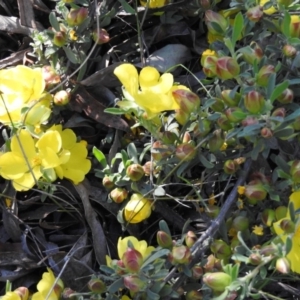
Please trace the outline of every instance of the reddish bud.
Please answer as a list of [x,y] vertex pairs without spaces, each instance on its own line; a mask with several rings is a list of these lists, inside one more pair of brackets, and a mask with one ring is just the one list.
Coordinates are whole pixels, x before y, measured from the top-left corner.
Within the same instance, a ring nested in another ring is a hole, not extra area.
[[287,234],[294,233],[295,231],[295,223],[291,220],[286,218],[281,220],[279,225],[282,230]]
[[268,209],[268,208],[266,209],[262,212],[261,219],[264,225],[270,227],[271,227],[273,223],[275,220],[275,211],[272,209]]
[[223,169],[226,174],[231,174],[229,175],[236,173],[236,172],[239,168],[239,167],[235,162],[234,160],[226,160],[224,164]]
[[202,300],[203,298],[202,293],[196,290],[190,290],[192,291],[187,292],[185,296],[185,299],[188,300]]
[[258,265],[262,262],[262,258],[260,254],[258,253],[254,253],[250,254],[248,261],[250,264],[254,265]]
[[247,10],[246,15],[250,21],[251,20],[252,22],[256,22],[260,21],[263,16],[263,8],[259,5],[258,4],[257,6],[250,8]]
[[233,123],[238,123],[245,119],[247,115],[241,108],[237,107],[234,107],[226,109],[225,114],[228,120]]
[[289,274],[290,272],[290,264],[287,258],[283,257],[276,259],[276,267],[275,267],[277,271],[283,274]]
[[298,160],[294,160],[292,164],[290,170],[290,174],[294,183],[300,183],[300,161]]
[[277,98],[277,102],[278,101],[283,104],[288,104],[293,102],[294,98],[294,93],[291,89],[287,88],[288,89],[285,89],[281,95]]
[[215,255],[218,259],[226,259],[231,256],[232,253],[231,248],[227,243],[222,240],[214,240],[210,247],[211,250]]
[[291,45],[285,45],[282,50],[283,54],[287,57],[289,58],[293,58],[296,54],[297,53],[297,49]]
[[275,71],[275,67],[272,65],[264,65],[259,71],[257,75],[256,80],[257,85],[264,87],[267,87],[269,82],[269,79],[272,74],[276,74]]
[[60,77],[56,72],[51,66],[43,66],[42,68],[42,72],[43,78],[46,84],[46,89],[52,87],[60,82]]
[[173,245],[172,237],[170,235],[163,231],[158,231],[157,234],[157,241],[158,245],[164,248],[168,249],[172,247]]
[[240,49],[238,51],[242,53],[243,55],[244,60],[249,64],[253,65],[255,61],[258,63],[260,62],[263,57],[263,52],[262,50],[256,42],[251,42],[250,46],[247,46]]
[[192,231],[188,231],[185,236],[185,244],[190,248],[192,247],[197,240],[197,238],[196,234]]
[[206,76],[211,78],[216,76],[216,69],[217,57],[213,56],[208,56],[204,59],[203,66],[203,71]]
[[240,231],[242,232],[248,229],[249,227],[249,218],[245,216],[239,216],[235,217],[232,223],[232,228],[234,228],[237,232]]
[[155,161],[159,161],[162,159],[170,156],[172,152],[170,150],[168,146],[164,144],[160,141],[156,141],[153,143],[153,147],[151,149],[151,154],[153,158]]
[[108,176],[107,175],[103,177],[105,178],[103,178],[102,183],[105,188],[105,189],[110,190],[114,187],[114,183],[112,179]]
[[220,151],[220,149],[224,143],[225,140],[223,131],[220,129],[214,130],[212,138],[208,141],[209,150],[213,152]]
[[18,288],[14,290],[14,293],[18,294],[21,300],[27,300],[29,296],[29,291],[27,287],[18,287]]
[[203,268],[201,266],[197,265],[195,265],[192,269],[192,278],[197,280],[201,278],[204,272],[203,273]]
[[[228,26],[228,23],[226,19],[220,14],[211,10],[207,10],[205,13],[205,22],[207,26],[210,33],[214,35],[222,35],[225,33]],[[214,23],[215,23],[219,26],[214,26],[213,22]]]
[[279,117],[284,118],[286,115],[286,111],[284,107],[281,107],[276,109],[272,112],[271,116],[274,117]]
[[88,287],[90,291],[94,293],[101,294],[105,292],[106,290],[106,286],[104,282],[102,280],[98,279],[91,279],[88,283]]
[[194,145],[189,143],[184,143],[186,144],[181,144],[177,146],[175,152],[175,156],[181,161],[187,161],[192,160],[195,156],[197,151]]
[[129,248],[127,248],[123,255],[122,260],[127,271],[128,271],[132,273],[137,273],[140,269],[140,268],[143,263],[143,257],[141,253],[135,249]]
[[105,29],[101,28],[99,29],[99,33],[97,29],[93,30],[92,37],[96,44],[103,44],[109,42],[110,38],[109,34],[108,33]]
[[71,9],[68,15],[66,20],[69,26],[78,26],[82,24],[86,19],[88,16],[88,9],[83,7],[76,9]]
[[146,176],[149,176],[151,173],[152,170],[153,174],[156,174],[157,172],[156,168],[155,170],[156,165],[155,162],[147,161],[149,162],[147,162],[143,165],[143,169]]
[[277,251],[277,249],[271,244],[272,245],[263,246],[259,251],[259,252],[261,255],[266,257],[267,256],[274,255]]
[[247,199],[251,201],[251,200],[256,201],[260,201],[265,199],[267,195],[267,191],[263,184],[262,183],[258,181],[253,181],[255,182],[250,182],[249,184],[245,186],[245,195]]
[[191,260],[192,256],[191,255],[190,249],[186,246],[182,246],[174,246],[171,253],[172,257],[171,261],[174,265],[181,264],[188,264]]
[[271,129],[267,127],[263,127],[261,130],[261,132],[260,132],[262,137],[267,139],[272,137],[273,135],[273,133]]
[[220,79],[225,80],[231,79],[236,77],[239,75],[240,71],[240,67],[238,63],[234,58],[230,57],[220,57],[222,58],[218,58],[216,64],[216,74]]
[[66,288],[63,290],[62,297],[64,299],[69,299],[76,300],[77,298],[74,294],[77,292],[73,290],[70,288]]
[[61,31],[57,32],[55,32],[54,37],[52,41],[54,45],[58,47],[62,47],[66,44],[67,40],[67,34],[65,32]]
[[111,200],[115,202],[116,203],[121,203],[126,199],[128,195],[128,191],[126,189],[118,187],[117,187],[110,192],[110,196]]
[[176,102],[179,104],[180,110],[187,114],[197,111],[200,105],[200,98],[194,93],[190,91],[182,89],[178,89],[174,91],[173,90],[172,94]]
[[258,92],[253,90],[253,91],[248,92],[245,96],[244,100],[244,104],[247,110],[251,113],[256,114],[261,112],[264,106],[265,100],[263,96]]
[[227,274],[223,272],[216,272],[214,273],[208,273],[204,274],[203,278],[203,282],[214,291],[217,292],[223,292],[226,288],[226,287],[230,285],[232,280],[230,275]]
[[147,285],[147,283],[140,279],[141,278],[137,275],[129,275],[124,277],[124,286],[132,293],[136,293],[140,291],[144,291],[146,289]]
[[227,131],[231,129],[232,129],[233,125],[231,123],[225,115],[221,114],[217,121],[218,126],[222,129],[222,130]]
[[67,105],[70,101],[70,93],[64,90],[62,90],[57,92],[56,92],[53,99],[55,105],[62,106]]
[[126,175],[133,181],[138,181],[145,175],[144,170],[142,166],[138,164],[133,164],[128,167],[127,167],[126,171]]
[[221,92],[221,96],[223,101],[230,107],[233,107],[238,105],[241,98],[241,94],[232,90],[225,90]]
[[242,126],[246,127],[247,126],[251,125],[258,124],[258,122],[257,118],[253,117],[249,116],[251,117],[248,117],[241,122]]

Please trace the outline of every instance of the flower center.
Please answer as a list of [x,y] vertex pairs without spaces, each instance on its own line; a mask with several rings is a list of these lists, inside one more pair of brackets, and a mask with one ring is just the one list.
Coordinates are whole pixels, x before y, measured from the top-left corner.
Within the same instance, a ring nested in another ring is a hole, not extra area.
[[33,168],[39,165],[41,165],[42,161],[40,157],[38,155],[36,156],[31,160],[31,164]]

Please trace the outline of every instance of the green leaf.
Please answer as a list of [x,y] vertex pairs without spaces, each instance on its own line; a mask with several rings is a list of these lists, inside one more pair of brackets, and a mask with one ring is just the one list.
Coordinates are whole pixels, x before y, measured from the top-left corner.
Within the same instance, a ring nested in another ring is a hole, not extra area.
[[169,235],[171,236],[171,233],[167,223],[165,222],[167,221],[161,220],[159,222],[159,226],[160,230],[165,232]]
[[60,31],[60,26],[58,21],[54,12],[51,12],[49,16],[49,20],[51,25],[56,31]]
[[108,292],[113,294],[114,293],[118,291],[119,289],[124,288],[124,280],[123,278],[119,278],[119,279],[113,282],[113,284],[111,284],[108,288]]
[[300,108],[296,109],[293,113],[292,112],[289,116],[285,117],[285,122],[293,121],[295,119],[299,116],[300,116]]
[[93,154],[102,166],[104,169],[107,165],[107,161],[105,156],[102,151],[101,151],[94,146],[92,152],[93,150]]
[[289,81],[287,80],[283,82],[276,86],[272,93],[270,97],[270,101],[273,102],[281,95],[284,90],[288,88],[289,84]]
[[206,159],[204,155],[200,154],[202,155],[199,155],[200,162],[202,163],[205,168],[210,169],[214,167],[214,164],[210,162]]
[[141,269],[154,261],[158,258],[160,258],[160,257],[168,255],[170,252],[170,250],[168,249],[162,249],[156,252],[152,255],[148,256],[141,267]]
[[290,37],[290,28],[291,18],[290,14],[286,9],[284,13],[284,18],[282,24],[282,31],[284,35],[288,38]]
[[160,299],[160,295],[157,294],[148,289],[147,288],[146,294],[147,292],[147,299],[152,300],[158,300]]
[[240,36],[242,32],[244,25],[244,21],[243,16],[241,12],[239,12],[236,16],[234,20],[233,30],[232,35],[232,39],[233,49],[235,46],[236,42]]
[[276,80],[276,73],[272,73],[269,78],[267,89],[267,98],[270,99],[273,92],[275,88]]
[[123,110],[119,108],[107,108],[103,111],[106,113],[108,113],[116,115],[123,115],[125,113],[124,110]]
[[137,155],[137,150],[134,143],[130,143],[127,147],[127,151],[129,158],[133,160],[134,163],[139,164],[138,158]]
[[70,61],[71,62],[74,64],[78,64],[79,62],[77,57],[73,51],[69,48],[67,47],[63,47],[63,49],[67,57]]
[[118,0],[121,4],[126,13],[133,14],[137,13],[136,12],[128,3],[127,1],[123,0]]
[[285,246],[286,248],[286,253],[289,253],[291,251],[292,247],[292,240],[290,236],[288,236],[286,240]]

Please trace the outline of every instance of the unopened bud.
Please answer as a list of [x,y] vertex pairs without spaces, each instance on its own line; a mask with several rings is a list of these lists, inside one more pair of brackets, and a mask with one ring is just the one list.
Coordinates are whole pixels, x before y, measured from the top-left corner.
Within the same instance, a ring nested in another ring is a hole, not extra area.
[[300,183],[300,160],[296,160],[292,162],[290,170],[290,174],[294,183]]
[[260,132],[262,137],[267,139],[272,137],[273,135],[273,133],[271,129],[267,127],[263,127]]
[[88,287],[90,291],[97,294],[101,294],[105,292],[106,290],[106,286],[104,282],[100,279],[96,278],[98,279],[91,279],[88,283]]
[[62,90],[57,92],[56,92],[53,99],[55,105],[61,106],[66,105],[70,102],[70,93],[64,90]]
[[284,107],[280,107],[276,109],[272,112],[271,116],[273,117],[277,117],[284,118],[286,115],[286,111]]
[[283,54],[287,57],[289,58],[293,58],[296,54],[297,53],[297,49],[291,45],[285,45],[282,50]]
[[205,212],[209,217],[214,219],[215,218],[219,215],[220,211],[220,207],[212,204],[210,204],[205,207]]
[[203,71],[206,76],[212,78],[216,76],[216,69],[217,57],[215,56],[208,56],[204,59],[203,64]]
[[104,176],[103,181],[102,179],[102,183],[105,188],[105,189],[110,190],[115,186],[113,180],[109,177],[111,176],[106,176],[108,175]]
[[257,6],[249,8],[246,13],[246,15],[250,21],[255,22],[256,22],[260,21],[263,16],[263,8],[259,5],[257,5]]
[[236,217],[235,217],[232,223],[232,226],[237,232],[240,231],[242,232],[248,229],[249,227],[249,218],[245,216],[238,216]]
[[17,293],[19,296],[21,300],[27,300],[29,296],[29,291],[27,287],[19,287],[13,291],[15,292],[13,293]]
[[290,264],[287,258],[283,257],[276,259],[276,270],[281,273],[284,274],[289,274],[290,272]]
[[154,175],[155,173],[156,175],[157,171],[155,168],[156,166],[155,162],[148,161],[143,165],[143,169],[146,176],[149,176],[151,173],[152,171]]
[[232,252],[230,247],[227,243],[222,240],[214,240],[210,247],[211,250],[215,255],[218,259],[226,259],[231,256]]
[[225,90],[221,92],[221,96],[223,101],[230,107],[233,107],[238,105],[241,98],[241,94],[237,92],[233,92],[232,90]]
[[101,28],[99,30],[95,29],[92,34],[92,37],[96,44],[101,45],[99,44],[103,44],[109,42],[110,38],[109,34],[108,33],[105,29]]
[[129,166],[128,166],[126,170],[126,175],[133,181],[139,181],[144,175],[145,174],[142,166],[138,164],[133,164]]
[[140,268],[143,263],[143,257],[141,253],[138,250],[130,248],[127,248],[122,257],[122,260],[127,271],[131,272],[132,273],[137,273],[140,269]]
[[253,201],[260,201],[265,199],[267,195],[267,191],[263,184],[261,182],[257,181],[258,182],[251,182],[247,185],[245,187],[245,195],[248,200]]
[[275,211],[272,209],[268,209],[268,208],[266,209],[262,212],[261,219],[264,225],[270,227],[271,227],[273,223],[275,220]]
[[192,269],[192,278],[197,280],[201,278],[202,277],[204,272],[203,273],[203,268],[201,266],[197,265],[195,265]]
[[71,9],[68,15],[66,20],[69,26],[78,26],[82,24],[86,19],[88,15],[88,11],[87,8],[81,7],[82,8],[75,9]]
[[188,300],[202,300],[203,298],[203,297],[202,293],[196,290],[192,290],[188,292],[187,292],[185,296],[185,299]]
[[277,251],[275,247],[271,244],[272,245],[267,245],[262,247],[259,251],[259,253],[263,256],[267,256],[274,255]]
[[293,102],[294,98],[294,93],[291,89],[287,88],[288,89],[285,89],[281,95],[277,98],[277,102],[278,101],[283,104],[288,104]]
[[232,280],[230,275],[227,274],[223,272],[216,272],[214,273],[208,273],[204,274],[203,278],[203,282],[214,291],[217,292],[223,292],[226,288],[226,287],[230,285]]
[[151,154],[153,158],[155,161],[159,161],[162,159],[167,157],[171,155],[172,152],[170,150],[168,146],[164,144],[160,141],[155,141],[151,149]]
[[210,132],[211,128],[211,122],[209,120],[205,119],[204,119],[199,122],[194,129],[194,135],[198,137],[204,137]]
[[260,254],[258,253],[254,253],[250,254],[248,261],[250,264],[254,265],[258,265],[262,262],[262,258]]
[[49,66],[43,66],[42,68],[42,72],[43,78],[46,84],[46,89],[50,88],[59,83],[60,81],[60,77],[52,67],[48,65]]
[[147,285],[147,284],[145,281],[141,280],[139,276],[137,275],[128,275],[124,277],[124,286],[132,293],[136,293],[140,291],[144,291],[146,289]]
[[275,71],[275,67],[272,65],[264,65],[259,71],[257,75],[256,80],[257,85],[264,87],[267,87],[269,82],[269,79],[272,74],[276,74]]
[[223,131],[220,129],[218,129],[213,132],[213,136],[210,139],[208,143],[209,149],[212,152],[220,151],[220,149],[224,143],[225,140]]
[[178,104],[181,110],[185,113],[189,114],[192,112],[197,111],[197,110],[200,105],[200,99],[197,94],[194,93],[190,91],[182,89],[178,89],[174,91],[173,90],[172,94],[175,100]]
[[163,248],[170,249],[173,245],[172,237],[170,235],[163,231],[158,231],[157,234],[157,241],[158,245],[162,247]]
[[233,125],[231,123],[225,115],[221,114],[217,121],[218,126],[222,129],[222,130],[227,131],[231,129],[232,129]]
[[186,144],[181,144],[177,146],[175,152],[175,156],[181,161],[187,161],[192,160],[195,156],[197,151],[194,145],[189,143],[184,143]]
[[172,255],[172,262],[174,265],[181,264],[188,264],[191,260],[192,256],[191,255],[190,249],[186,246],[182,245],[183,246],[175,246],[173,247],[171,255]]
[[121,203],[126,199],[128,195],[128,191],[126,189],[118,187],[117,187],[110,192],[110,196],[111,200],[115,202],[116,203]]
[[238,123],[245,119],[247,116],[247,115],[241,108],[237,107],[232,107],[227,109],[226,108],[225,114],[229,121],[233,123]]
[[296,232],[295,231],[295,223],[291,220],[286,218],[281,220],[279,225],[280,227],[284,232],[284,233],[288,234]]
[[234,160],[226,160],[224,164],[223,169],[226,174],[231,174],[229,175],[236,173],[236,172],[239,168],[239,167],[235,162]]
[[263,52],[262,50],[256,42],[252,42],[249,46],[244,47],[238,50],[238,51],[242,53],[243,55],[244,60],[249,64],[253,65],[255,61],[258,63],[260,62],[263,57]]
[[263,96],[258,92],[253,90],[253,91],[248,92],[245,96],[244,100],[244,104],[247,110],[251,113],[256,114],[261,112],[264,106],[265,102],[265,100]]
[[192,231],[188,231],[185,236],[185,243],[190,249],[193,246],[197,239],[197,238],[196,234]]
[[240,67],[238,63],[234,58],[230,57],[220,57],[222,58],[218,58],[216,64],[216,74],[220,79],[225,80],[231,79],[236,77],[239,75],[240,71]]
[[75,291],[70,288],[66,288],[63,290],[62,297],[64,299],[70,299],[75,300],[78,298],[73,294],[76,294],[76,291]]
[[178,138],[177,139],[177,135],[173,132],[169,131],[165,131],[159,135],[159,137],[163,143],[168,145],[172,144],[173,145]]
[[183,137],[182,142],[183,144],[187,143],[191,141],[191,136],[189,132],[185,132]]
[[55,32],[54,37],[52,41],[54,45],[58,47],[62,47],[66,44],[67,40],[67,34],[65,32],[61,31],[57,32]]
[[287,213],[288,210],[286,206],[280,206],[275,209],[275,214],[276,220],[280,220],[286,217]]
[[[209,10],[205,12],[205,22],[207,26],[210,33],[214,35],[224,35],[228,26],[228,23],[226,19],[220,14],[211,10]],[[214,23],[218,25],[214,27]]]

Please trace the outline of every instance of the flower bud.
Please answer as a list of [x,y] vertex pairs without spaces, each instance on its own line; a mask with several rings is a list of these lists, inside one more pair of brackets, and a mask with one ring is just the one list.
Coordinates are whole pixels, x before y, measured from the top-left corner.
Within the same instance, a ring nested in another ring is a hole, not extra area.
[[243,54],[243,59],[249,64],[253,65],[255,61],[258,63],[260,62],[263,57],[263,52],[262,50],[256,42],[251,42],[250,46],[247,46],[237,50]]
[[216,69],[217,57],[213,56],[208,56],[204,59],[203,66],[203,71],[206,76],[212,78],[216,76]]
[[53,99],[55,105],[62,106],[68,104],[70,100],[70,93],[64,90],[62,90],[57,92],[56,92]]
[[241,98],[241,94],[237,92],[233,92],[232,90],[223,90],[221,93],[222,100],[230,107],[233,107],[238,105]]
[[198,137],[204,137],[210,132],[211,128],[211,122],[209,120],[205,119],[203,119],[195,126],[194,131],[194,135]]
[[267,127],[263,127],[260,132],[262,137],[266,139],[271,138],[273,135],[273,133],[271,129]]
[[153,174],[157,174],[158,172],[158,170],[154,168],[156,167],[156,163],[154,162],[148,161],[143,165],[143,169],[146,176],[149,176],[151,172],[152,169]]
[[262,258],[260,254],[258,253],[254,253],[250,254],[248,261],[251,264],[256,266],[260,264],[262,262]]
[[256,22],[260,21],[263,16],[263,7],[259,5],[257,5],[257,6],[249,8],[246,13],[246,15],[250,21],[255,22]]
[[234,58],[230,57],[220,57],[222,58],[218,58],[216,62],[216,74],[220,79],[225,80],[226,80],[234,78],[238,76],[240,72],[240,67],[238,63]]
[[97,29],[93,30],[92,37],[96,44],[100,45],[105,43],[109,42],[110,38],[109,34],[108,33],[105,29],[101,28],[99,29],[99,33]]
[[185,299],[188,300],[202,300],[203,298],[202,293],[196,290],[190,290],[192,291],[187,292],[185,296]]
[[209,149],[212,152],[220,151],[220,149],[224,143],[225,140],[223,131],[220,129],[214,130],[212,138],[210,139],[208,143]]
[[177,139],[177,135],[173,132],[169,131],[165,131],[159,135],[160,138],[164,144],[171,145],[169,144],[173,145]]
[[127,248],[122,257],[122,260],[127,271],[133,273],[137,273],[140,269],[140,268],[143,263],[143,257],[141,253],[138,250],[130,248]]
[[276,74],[275,71],[275,67],[272,65],[264,65],[259,71],[257,75],[256,80],[257,85],[264,87],[267,87],[269,82],[269,79],[272,74]]
[[182,141],[183,144],[187,143],[191,141],[191,137],[190,133],[186,131],[184,134]]
[[204,274],[203,278],[203,282],[215,292],[223,292],[226,288],[226,287],[230,285],[232,281],[231,276],[223,272],[216,272],[214,273],[208,273]]
[[192,270],[192,278],[197,280],[201,278],[204,272],[203,273],[203,269],[200,265],[196,265],[192,268],[191,272]]
[[58,47],[62,47],[66,44],[67,40],[67,34],[65,32],[61,31],[57,32],[55,32],[54,37],[52,41],[53,44]]
[[106,290],[106,286],[104,282],[100,279],[96,278],[98,279],[91,279],[88,283],[88,287],[90,291],[97,294],[101,294],[105,292]]
[[211,218],[215,218],[219,215],[220,209],[221,208],[215,205],[210,204],[205,207],[205,213]]
[[62,297],[64,299],[69,299],[76,300],[77,298],[74,294],[77,292],[73,290],[70,288],[66,288],[63,290]]
[[297,49],[291,45],[285,45],[282,50],[283,54],[287,57],[289,58],[293,58],[296,54],[297,53]]
[[241,108],[237,107],[233,107],[226,109],[225,114],[228,120],[233,123],[238,123],[245,119],[247,115]]
[[261,113],[264,107],[265,101],[264,97],[258,92],[253,90],[246,94],[244,100],[244,104],[247,110],[251,113],[256,114]]
[[230,246],[225,242],[222,240],[214,240],[210,247],[211,250],[215,255],[218,259],[226,259],[230,257],[232,253]]
[[195,147],[194,145],[189,143],[184,143],[186,144],[181,144],[177,146],[175,152],[175,156],[181,161],[187,161],[192,160],[195,156],[197,152]]
[[226,131],[230,130],[233,127],[231,123],[225,115],[221,114],[217,121],[218,126],[223,130]]
[[64,285],[63,281],[59,278],[54,286],[53,290],[58,299],[59,299],[64,289]]
[[126,170],[126,175],[133,181],[139,181],[144,175],[145,174],[143,168],[140,164],[133,164],[129,166],[128,166]]
[[288,104],[293,102],[294,98],[294,93],[291,89],[287,88],[288,89],[285,89],[281,95],[277,98],[277,102],[278,101],[283,104]]
[[209,0],[199,0],[199,3],[200,5],[203,10],[207,10],[211,8],[211,1]]
[[277,251],[275,247],[271,244],[269,245],[263,246],[260,250],[259,248],[259,252],[261,255],[266,257],[267,256],[274,255]]
[[86,19],[88,16],[88,9],[83,7],[76,9],[71,9],[68,15],[66,20],[69,26],[78,26],[82,24]]
[[239,216],[235,217],[232,223],[232,228],[234,228],[237,232],[241,231],[242,232],[248,229],[249,227],[249,218],[245,216]]
[[276,267],[275,267],[277,271],[283,274],[289,274],[290,272],[290,264],[287,258],[283,257],[276,259]]
[[188,231],[185,236],[185,244],[190,248],[192,247],[197,240],[197,238],[196,234],[192,231]]
[[264,225],[270,227],[271,227],[273,223],[275,220],[275,211],[272,209],[268,209],[268,208],[266,209],[262,212],[261,219]]
[[226,160],[224,164],[223,169],[226,174],[231,174],[229,175],[236,173],[236,171],[237,171],[239,167],[234,161],[235,160]]
[[52,87],[60,82],[60,77],[56,72],[51,66],[47,65],[42,67],[42,72],[43,78],[46,84],[46,87],[44,88],[48,89]]
[[242,126],[244,126],[244,127],[256,124],[258,124],[258,122],[257,118],[250,116],[248,117],[241,122]]
[[18,296],[19,296],[21,300],[27,300],[29,296],[29,291],[27,287],[25,287],[21,286],[23,287],[18,287],[18,288],[14,290],[14,293],[18,294]]
[[293,123],[292,122],[292,127],[293,125],[294,130],[299,131],[300,129],[300,117],[297,117]]
[[183,126],[184,125],[190,120],[190,114],[187,113],[180,109],[176,109],[175,112],[175,118],[178,123]]
[[176,265],[179,264],[188,264],[191,260],[192,256],[190,250],[187,246],[181,245],[183,246],[175,246],[173,247],[171,255],[172,255],[172,264]]
[[147,285],[147,284],[145,281],[141,280],[139,276],[137,275],[128,275],[124,277],[124,286],[132,293],[136,293],[140,291],[144,291],[146,289]]
[[290,28],[290,36],[293,38],[300,38],[300,16],[296,15],[291,15]]
[[[207,10],[205,13],[205,22],[207,26],[210,33],[214,35],[224,35],[228,26],[228,23],[226,19],[220,14],[211,10]],[[218,26],[214,26],[214,23],[218,24],[216,25]]]
[[178,104],[180,108],[180,110],[187,114],[197,111],[200,105],[200,98],[194,93],[190,91],[182,89],[178,89],[174,91],[173,90],[172,94],[175,100]]
[[170,249],[173,245],[172,237],[170,235],[163,231],[158,231],[157,234],[157,241],[158,245],[162,247],[163,248]]
[[284,107],[280,107],[276,109],[272,112],[271,116],[273,117],[277,117],[284,118],[286,115],[286,111]]
[[285,218],[281,220],[279,225],[280,227],[284,232],[284,233],[288,234],[296,232],[295,231],[295,224],[292,220]]
[[106,190],[110,190],[115,186],[113,181],[110,177],[110,176],[105,175],[102,181],[102,183]]
[[275,214],[276,220],[280,220],[286,217],[287,213],[288,210],[286,206],[280,206],[275,209]]
[[128,191],[126,189],[118,187],[117,187],[110,192],[110,196],[111,200],[115,202],[116,203],[121,203],[126,199],[128,195]]
[[256,182],[251,182],[247,185],[245,187],[245,195],[248,200],[252,201],[260,201],[265,199],[267,195],[267,193],[266,189],[262,183],[258,181],[254,181]]
[[300,183],[300,161],[298,160],[294,160],[292,164],[290,170],[290,174],[294,183]]
[[172,152],[170,150],[168,146],[164,144],[160,141],[155,141],[151,149],[151,154],[153,158],[155,161],[159,161],[162,159],[170,156]]

